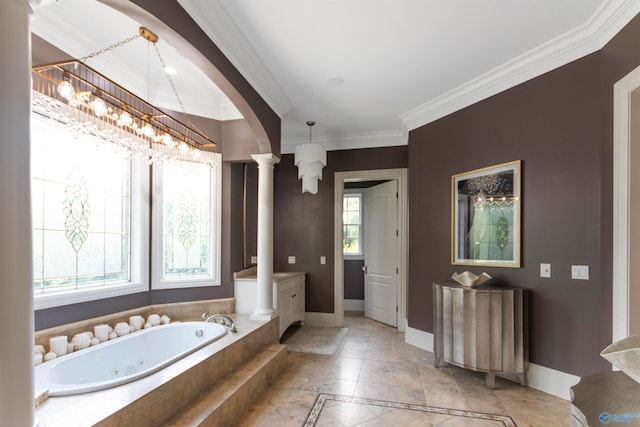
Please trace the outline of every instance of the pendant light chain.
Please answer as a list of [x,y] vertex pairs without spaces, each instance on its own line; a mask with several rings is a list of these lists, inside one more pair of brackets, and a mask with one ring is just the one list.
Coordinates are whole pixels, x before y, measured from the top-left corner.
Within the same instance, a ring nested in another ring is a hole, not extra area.
[[141,33],[136,35],[128,38],[112,45],[101,49],[79,59],[80,62],[84,63],[88,60],[115,49],[131,42],[141,37],[142,37]]
[[[187,126],[192,126],[192,124],[189,116],[186,112],[186,109],[176,88],[172,78],[169,74],[166,74],[169,82],[171,86],[173,92],[180,106],[181,110],[185,117],[187,121]],[[159,59],[161,65],[163,69],[167,68],[165,63],[160,53],[156,43],[153,43],[153,46]]]

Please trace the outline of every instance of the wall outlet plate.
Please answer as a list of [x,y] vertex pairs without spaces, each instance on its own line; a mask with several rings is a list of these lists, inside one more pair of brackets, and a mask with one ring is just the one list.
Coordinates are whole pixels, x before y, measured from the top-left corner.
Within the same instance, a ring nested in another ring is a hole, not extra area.
[[296,263],[296,259],[295,256],[288,256],[288,264],[294,264]]
[[540,277],[545,278],[550,278],[551,276],[551,264],[549,263],[541,263],[540,266]]
[[326,256],[321,256],[320,259],[320,264],[325,265],[326,263]]

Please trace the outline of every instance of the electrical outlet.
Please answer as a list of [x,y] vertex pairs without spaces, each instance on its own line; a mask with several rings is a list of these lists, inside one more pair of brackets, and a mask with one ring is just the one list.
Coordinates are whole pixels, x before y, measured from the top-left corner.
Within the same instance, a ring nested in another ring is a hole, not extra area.
[[251,256],[251,264],[257,264],[258,260],[257,256]]
[[541,263],[540,266],[540,277],[545,278],[550,278],[551,276],[551,264],[549,263]]
[[295,256],[288,256],[288,264],[294,264],[296,263],[296,259]]
[[320,259],[320,264],[325,265],[326,263],[326,256],[321,256]]

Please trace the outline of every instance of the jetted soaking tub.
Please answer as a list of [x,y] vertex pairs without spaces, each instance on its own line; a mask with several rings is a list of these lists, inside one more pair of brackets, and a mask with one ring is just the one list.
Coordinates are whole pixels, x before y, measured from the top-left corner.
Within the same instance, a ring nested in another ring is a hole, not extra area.
[[225,335],[227,331],[223,325],[203,322],[176,322],[139,331],[50,361],[35,367],[35,390],[48,390],[48,396],[60,396],[100,390],[124,384],[147,376],[169,365]]

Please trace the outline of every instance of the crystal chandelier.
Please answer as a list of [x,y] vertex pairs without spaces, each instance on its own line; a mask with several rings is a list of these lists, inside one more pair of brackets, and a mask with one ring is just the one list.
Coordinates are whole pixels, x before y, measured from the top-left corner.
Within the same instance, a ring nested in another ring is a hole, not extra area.
[[318,180],[322,178],[322,170],[327,164],[325,147],[318,144],[312,144],[312,127],[316,123],[313,121],[306,121],[309,128],[310,135],[309,139],[309,143],[301,144],[295,147],[295,157],[294,162],[298,169],[298,178],[302,180],[302,192],[308,192],[312,194],[316,194],[318,190]]
[[113,49],[141,37],[152,43],[163,67],[164,63],[156,44],[158,35],[141,26],[139,34],[80,59],[34,67],[32,71],[33,85],[32,112],[48,119],[64,124],[77,136],[90,137],[98,143],[108,142],[135,158],[144,158],[149,164],[176,161],[189,161],[208,164],[213,167],[216,163],[213,157],[205,154],[217,145],[192,124],[173,82],[167,73],[167,78],[180,105],[185,119],[185,124],[147,102],[85,64],[86,60]]

